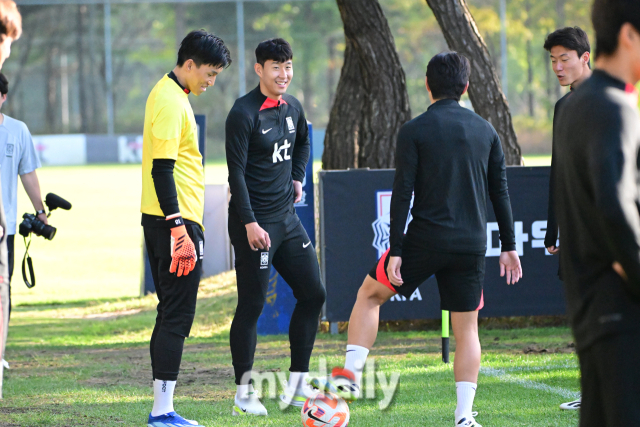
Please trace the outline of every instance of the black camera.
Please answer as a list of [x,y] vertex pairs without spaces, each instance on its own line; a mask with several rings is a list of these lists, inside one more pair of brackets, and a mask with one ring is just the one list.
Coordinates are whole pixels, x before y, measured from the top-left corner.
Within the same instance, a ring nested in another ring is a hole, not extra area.
[[[52,240],[55,236],[57,230],[55,227],[45,224],[32,214],[26,213],[23,216],[23,220],[19,226],[19,233],[26,238],[33,232],[36,236],[41,236],[48,240]],[[58,208],[66,210],[71,209],[71,204],[64,199],[52,193],[48,193],[45,199],[45,203],[49,209],[50,212]]]
[[41,236],[48,240],[52,240],[55,235],[57,230],[55,227],[44,224],[42,221],[38,220],[36,216],[32,214],[26,213],[23,216],[23,220],[19,226],[19,232],[22,236],[27,237],[32,231],[36,236]]

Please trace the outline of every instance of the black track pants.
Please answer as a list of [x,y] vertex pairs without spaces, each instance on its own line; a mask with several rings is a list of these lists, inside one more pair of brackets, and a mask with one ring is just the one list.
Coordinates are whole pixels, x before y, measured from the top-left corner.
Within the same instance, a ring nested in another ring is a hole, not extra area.
[[198,289],[201,275],[204,240],[203,232],[200,226],[193,224],[187,224],[186,229],[195,246],[198,258],[195,268],[188,275],[179,277],[174,273],[169,272],[172,259],[170,252],[170,228],[164,228],[144,227],[145,240],[153,278],[159,302],[157,308],[157,317],[150,344],[150,351],[153,375],[154,379],[169,381],[176,381],[178,376],[184,341],[189,335],[195,313]]
[[245,226],[231,208],[229,214],[229,235],[235,251],[235,266],[237,278],[238,304],[230,332],[230,341],[236,384],[241,384],[244,374],[252,369],[257,340],[257,322],[264,306],[269,282],[271,266],[275,268],[291,288],[297,301],[292,316],[289,329],[291,356],[291,372],[308,372],[310,359],[318,327],[319,316],[326,297],[325,290],[320,279],[319,268],[315,250],[297,215],[294,212],[278,223],[260,223],[261,227],[269,234],[272,246],[269,250],[252,251],[249,245]]
[[640,417],[640,370],[638,366],[638,359],[640,352],[640,334],[636,332],[612,334],[597,341],[585,350],[578,352],[581,372],[582,400],[580,412],[580,427],[608,427],[631,426],[637,424]]

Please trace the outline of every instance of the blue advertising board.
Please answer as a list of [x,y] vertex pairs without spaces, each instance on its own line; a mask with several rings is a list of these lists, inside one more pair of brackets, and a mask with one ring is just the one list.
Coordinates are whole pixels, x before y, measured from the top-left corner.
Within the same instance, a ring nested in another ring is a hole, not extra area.
[[[284,279],[278,273],[272,266],[265,305],[257,325],[258,335],[283,334],[288,333],[290,320],[295,306],[296,300],[291,289]],[[302,200],[295,205],[296,212],[312,243],[315,248],[315,221],[314,198],[313,169],[313,132],[311,123],[309,123],[309,134],[311,141],[310,154],[303,183],[303,193]]]
[[[319,173],[320,245],[322,276],[327,290],[326,319],[331,322],[348,321],[358,290],[365,277],[389,245],[389,208],[395,170],[360,170],[324,171]],[[546,315],[559,315],[565,313],[564,287],[558,277],[558,257],[549,255],[543,244],[546,227],[550,167],[508,167],[507,175],[515,228],[517,250],[523,266],[523,279],[515,285],[507,286],[505,278],[499,276],[500,243],[498,237],[498,228],[491,203],[488,202],[486,268],[484,291],[485,306],[479,313],[484,317]],[[398,295],[381,307],[380,320],[436,319],[442,317],[436,279],[432,276],[409,299]]]

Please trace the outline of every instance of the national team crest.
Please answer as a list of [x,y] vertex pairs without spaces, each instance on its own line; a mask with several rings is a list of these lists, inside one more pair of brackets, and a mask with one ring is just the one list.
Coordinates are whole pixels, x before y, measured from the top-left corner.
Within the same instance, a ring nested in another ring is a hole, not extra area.
[[[374,232],[374,239],[372,245],[378,252],[378,258],[381,258],[389,248],[390,226],[390,206],[392,191],[378,191],[376,194],[377,219],[371,224]],[[412,218],[411,212],[409,212],[405,228],[405,234],[408,225]],[[413,195],[410,204],[410,210],[413,205],[414,200]]]
[[286,117],[286,120],[288,127],[289,132],[291,133],[295,132],[295,127],[293,121],[291,117]]

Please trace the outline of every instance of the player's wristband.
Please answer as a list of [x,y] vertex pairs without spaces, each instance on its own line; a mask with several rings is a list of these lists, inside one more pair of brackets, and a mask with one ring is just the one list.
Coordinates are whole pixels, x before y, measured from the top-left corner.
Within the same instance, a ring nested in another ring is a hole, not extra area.
[[46,213],[45,210],[41,209],[43,210],[37,210],[36,212],[36,216],[41,214],[45,214]]
[[184,220],[181,215],[170,219],[165,220],[167,221],[171,221],[170,229],[171,228],[173,228],[186,225],[185,224]]

